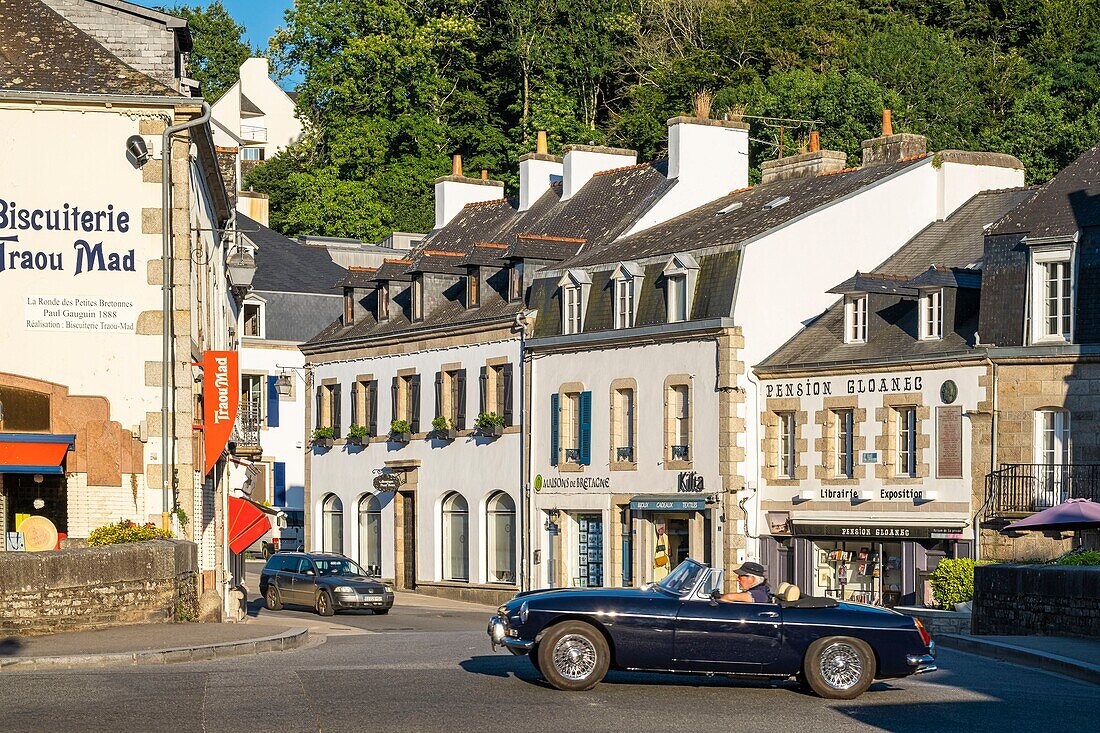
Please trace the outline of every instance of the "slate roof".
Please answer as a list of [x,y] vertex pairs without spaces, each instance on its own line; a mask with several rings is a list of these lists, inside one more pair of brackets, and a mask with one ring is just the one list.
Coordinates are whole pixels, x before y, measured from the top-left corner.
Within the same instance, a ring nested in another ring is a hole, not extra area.
[[254,115],[262,115],[265,113],[258,106],[242,93],[240,95],[240,111],[243,113],[248,113]]
[[375,281],[390,281],[407,282],[411,281],[411,275],[407,273],[412,260],[404,259],[386,259],[381,266],[378,267],[374,277]]
[[372,288],[376,286],[377,282],[376,278],[377,268],[371,267],[356,267],[354,266],[349,268],[342,279],[335,284],[337,286],[341,288],[345,287],[360,288]]
[[877,273],[861,273],[857,271],[854,275],[826,292],[838,294],[867,293],[886,293],[912,295],[916,292],[909,285],[910,277]]
[[347,276],[347,272],[333,261],[326,248],[306,245],[282,235],[238,212],[237,225],[242,232],[257,248],[255,255],[257,270],[253,282],[253,289],[259,291],[295,293],[341,294],[338,284]]
[[933,265],[926,271],[908,281],[909,286],[916,288],[927,288],[946,287],[980,289],[982,274],[979,269],[953,267],[951,268]]
[[129,66],[97,42],[94,38],[78,28],[40,0],[0,0],[0,90],[64,93],[180,97],[178,92]]
[[265,339],[302,342],[309,339],[342,314],[343,302],[342,298],[316,294],[289,293],[256,291],[258,296],[264,299]]
[[1100,226],[1100,144],[1084,153],[1039,188],[1035,196],[1028,202],[1011,211],[992,227],[990,234],[999,235],[1024,233],[1033,238],[1041,238],[1059,236],[1071,236],[1084,227]]
[[[838,366],[895,359],[915,360],[965,354],[974,347],[979,315],[979,293],[971,287],[977,272],[966,268],[981,259],[986,226],[1036,194],[1033,189],[1019,188],[977,194],[944,221],[932,222],[877,268],[875,272],[903,278],[895,281],[907,286],[869,294],[868,342],[860,344],[845,344],[843,340],[844,322],[843,299],[839,300],[787,342],[754,368],[763,373]],[[936,340],[919,340],[916,291],[911,287],[929,276],[929,265],[936,265],[933,275],[960,279],[968,285],[962,288],[945,288],[943,296],[944,338]]]

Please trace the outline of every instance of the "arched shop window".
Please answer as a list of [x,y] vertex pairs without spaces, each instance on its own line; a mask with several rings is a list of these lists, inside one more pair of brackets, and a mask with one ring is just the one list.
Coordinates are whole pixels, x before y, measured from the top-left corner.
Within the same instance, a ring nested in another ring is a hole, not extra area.
[[469,518],[468,504],[465,498],[455,491],[445,498],[442,505],[443,569],[444,580],[469,581],[469,544],[468,540]]
[[343,553],[343,532],[342,501],[335,495],[331,494],[324,499],[322,506],[322,550],[326,552]]
[[374,565],[380,573],[381,564],[382,532],[381,503],[376,495],[368,494],[359,501],[359,563],[367,569]]
[[488,583],[515,583],[516,540],[515,527],[516,508],[513,499],[504,492],[498,492],[490,497],[486,507],[488,554]]

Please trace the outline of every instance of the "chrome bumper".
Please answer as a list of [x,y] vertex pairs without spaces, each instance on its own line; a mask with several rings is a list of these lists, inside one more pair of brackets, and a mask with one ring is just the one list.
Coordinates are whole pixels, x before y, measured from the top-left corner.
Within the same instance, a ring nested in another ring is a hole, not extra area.
[[508,637],[506,633],[506,627],[502,619],[497,614],[490,618],[487,630],[493,652],[499,646],[528,651],[532,649],[534,645],[533,642]]
[[907,655],[907,661],[910,666],[915,668],[912,674],[921,674],[936,671],[938,668],[935,662],[935,645],[934,641],[929,644],[929,653],[924,655]]

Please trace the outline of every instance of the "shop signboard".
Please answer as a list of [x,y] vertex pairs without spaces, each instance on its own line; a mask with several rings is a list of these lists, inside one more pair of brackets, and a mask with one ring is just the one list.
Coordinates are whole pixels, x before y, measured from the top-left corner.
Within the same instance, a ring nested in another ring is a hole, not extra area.
[[209,474],[225,449],[234,426],[237,414],[240,392],[240,381],[238,359],[238,351],[206,351],[203,355],[203,371],[204,391],[203,400],[204,428],[205,473]]
[[676,496],[670,496],[669,498],[657,497],[637,497],[633,498],[630,505],[632,511],[688,512],[693,511],[703,511],[706,507],[706,499],[702,497],[696,498],[684,498]]
[[836,524],[795,522],[793,526],[793,535],[803,537],[837,537],[841,538],[890,540],[925,539],[962,539],[962,527],[885,525],[840,523]]
[[373,478],[373,486],[377,491],[384,492],[397,492],[402,484],[402,478],[396,474],[379,474]]

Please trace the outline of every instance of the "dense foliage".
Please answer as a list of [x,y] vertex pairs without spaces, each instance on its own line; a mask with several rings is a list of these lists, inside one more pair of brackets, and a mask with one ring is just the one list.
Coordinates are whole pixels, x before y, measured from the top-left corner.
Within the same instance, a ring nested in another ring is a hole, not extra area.
[[1057,564],[1065,566],[1100,566],[1100,551],[1091,550],[1089,551],[1079,551],[1070,553],[1061,557],[1057,560]]
[[[515,191],[517,156],[533,149],[536,130],[548,130],[552,151],[567,143],[606,143],[638,149],[642,160],[663,154],[666,118],[687,112],[697,91],[712,92],[714,117],[731,112],[818,122],[784,122],[787,153],[803,144],[812,126],[820,129],[822,145],[859,159],[859,141],[878,134],[882,107],[894,109],[895,129],[928,135],[931,147],[1003,151],[1022,158],[1031,181],[1043,181],[1100,138],[1100,0],[793,0],[781,4],[770,0],[298,0],[272,41],[270,53],[281,69],[302,74],[298,114],[310,123],[310,133],[301,146],[254,169],[246,183],[271,194],[271,219],[282,231],[377,238],[393,229],[423,231],[432,225],[432,180],[449,172],[449,155],[460,151],[471,174],[484,167]],[[754,167],[777,153],[780,123],[752,118]]]
[[173,536],[171,532],[159,528],[152,524],[140,525],[128,520],[121,520],[117,523],[98,527],[90,532],[87,541],[89,546],[101,546],[145,541],[159,539],[171,539]]
[[215,0],[206,7],[182,5],[161,8],[164,12],[187,20],[193,39],[193,45],[188,66],[188,74],[200,83],[203,96],[212,104],[237,81],[240,65],[252,55],[252,49],[241,39],[246,29],[237,23],[219,0]]
[[974,584],[975,561],[967,558],[956,559],[942,559],[929,577],[934,597],[941,607],[952,611],[957,604],[973,600]]

